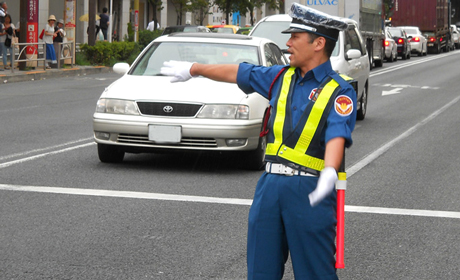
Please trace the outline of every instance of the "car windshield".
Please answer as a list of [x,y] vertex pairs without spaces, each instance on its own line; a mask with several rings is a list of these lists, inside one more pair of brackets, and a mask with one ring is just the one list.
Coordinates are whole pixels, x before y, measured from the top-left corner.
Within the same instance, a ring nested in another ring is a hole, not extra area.
[[340,35],[338,39],[338,40],[331,55],[333,57],[335,57],[339,55],[340,47],[339,49],[340,43]]
[[286,44],[290,37],[290,34],[286,34],[280,33],[284,30],[288,29],[290,25],[290,21],[266,21],[260,23],[253,31],[251,35],[257,37],[267,38],[273,41],[282,49],[287,49]]
[[164,31],[162,35],[166,35],[175,32],[197,32],[198,30],[199,29],[195,26],[180,26],[176,27],[167,27]]
[[388,29],[390,33],[393,37],[403,37],[402,31],[400,29],[396,28],[390,28]]
[[216,33],[225,33],[232,34],[234,33],[233,28],[229,27],[217,27],[219,28],[214,28],[212,31]]
[[418,33],[416,29],[408,28],[405,29],[405,30],[408,35],[417,35]]
[[257,46],[237,45],[209,43],[177,42],[163,42],[153,44],[141,57],[130,72],[131,75],[150,76],[161,75],[160,70],[163,66],[163,62],[171,60],[195,62],[207,64],[238,64],[242,62],[246,62],[254,64],[260,64]]

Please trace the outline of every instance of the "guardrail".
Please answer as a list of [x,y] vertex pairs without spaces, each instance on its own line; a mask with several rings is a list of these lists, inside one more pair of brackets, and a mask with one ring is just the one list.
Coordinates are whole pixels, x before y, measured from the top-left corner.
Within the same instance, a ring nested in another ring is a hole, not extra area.
[[[36,62],[37,68],[41,61],[43,63],[43,69],[45,70],[47,65],[46,60],[46,45],[43,41],[39,43],[13,43],[12,48],[13,52],[12,56],[13,56],[12,66],[13,66],[18,62],[32,63]],[[73,41],[62,43],[55,43],[56,56],[57,60],[57,68],[60,69],[62,61],[65,60],[70,59],[72,67],[74,63],[74,54],[75,42]],[[14,67],[10,67],[13,73],[14,73]],[[15,54],[17,50],[18,54],[17,59]]]

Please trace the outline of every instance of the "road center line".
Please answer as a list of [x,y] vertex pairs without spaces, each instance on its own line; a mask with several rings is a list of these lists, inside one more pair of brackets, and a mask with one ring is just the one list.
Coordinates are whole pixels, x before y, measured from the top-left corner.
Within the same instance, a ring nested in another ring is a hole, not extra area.
[[[0,190],[30,192],[45,193],[64,194],[90,196],[126,198],[172,201],[193,202],[250,206],[252,203],[252,199],[225,198],[168,194],[143,192],[123,191],[118,191],[95,189],[67,188],[57,187],[28,186],[18,185],[0,184]],[[358,213],[383,214],[409,216],[435,217],[442,218],[451,218],[460,219],[460,212],[407,209],[374,207],[356,206],[345,205],[345,211]]]
[[88,143],[75,146],[55,151],[40,154],[20,159],[7,162],[0,164],[0,169],[4,168],[20,163],[22,163],[33,160],[50,155],[58,154],[80,148],[95,145],[94,141],[90,143]]
[[460,95],[436,111],[431,114],[427,117],[400,135],[365,157],[361,160],[349,168],[346,169],[347,177],[349,178],[366,166],[373,161],[379,157],[400,141],[406,138],[412,134],[425,124],[432,120],[450,107],[457,103],[460,99]]

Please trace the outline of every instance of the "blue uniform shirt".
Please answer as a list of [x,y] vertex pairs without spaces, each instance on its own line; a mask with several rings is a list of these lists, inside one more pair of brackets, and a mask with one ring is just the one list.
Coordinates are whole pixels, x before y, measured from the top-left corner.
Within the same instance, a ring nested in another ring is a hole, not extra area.
[[[319,87],[324,79],[334,73],[330,61],[328,61],[311,70],[302,78],[299,69],[296,69],[297,78],[293,93],[291,107],[293,127],[295,127],[310,100],[313,91]],[[349,147],[352,143],[351,133],[354,128],[356,120],[356,94],[351,85],[342,88],[338,96],[348,96],[352,101],[353,107],[351,113],[348,110],[346,115],[340,113],[335,109],[335,105],[331,110],[327,120],[326,129],[323,131],[322,140],[323,145],[331,139],[338,137],[345,138],[346,142],[345,146]],[[247,93],[257,92],[268,99],[268,93],[272,82],[284,66],[278,65],[270,67],[258,66],[245,63],[240,63],[237,78],[237,83],[240,89]],[[273,107],[282,81],[282,79],[278,79],[274,85],[272,91],[272,96],[269,104]]]

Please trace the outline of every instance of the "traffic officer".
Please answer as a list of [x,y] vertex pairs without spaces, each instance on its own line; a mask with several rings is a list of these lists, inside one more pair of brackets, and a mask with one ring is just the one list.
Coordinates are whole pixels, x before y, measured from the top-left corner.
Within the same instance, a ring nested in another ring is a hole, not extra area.
[[333,70],[329,59],[337,41],[340,31],[347,29],[347,24],[339,19],[294,2],[290,11],[291,21],[290,28],[282,32],[292,34],[287,43],[290,60],[289,67],[278,66],[266,67],[243,63],[238,65],[207,65],[195,63],[172,61],[163,63],[162,74],[174,76],[170,82],[184,81],[199,75],[223,82],[237,83],[240,89],[249,94],[256,92],[269,99],[272,110],[268,124],[266,156],[266,170],[258,182],[249,215],[247,249],[248,279],[282,279],[284,266],[290,252],[295,279],[323,279],[327,280],[338,279],[335,271],[336,203],[336,194],[333,190],[344,155],[344,149],[352,144],[351,134],[355,126],[356,114],[356,93],[350,84]]

